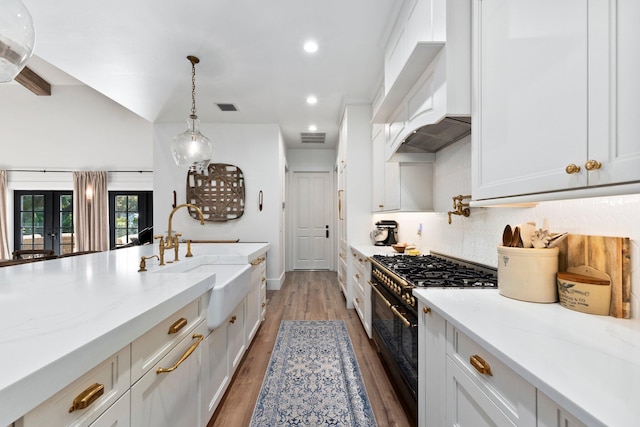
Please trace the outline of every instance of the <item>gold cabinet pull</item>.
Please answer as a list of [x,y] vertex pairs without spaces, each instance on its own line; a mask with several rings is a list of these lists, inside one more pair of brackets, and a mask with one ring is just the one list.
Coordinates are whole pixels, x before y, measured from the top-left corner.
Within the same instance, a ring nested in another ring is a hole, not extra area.
[[234,324],[237,319],[237,316],[235,315],[233,316],[232,317],[229,322],[232,324]]
[[189,347],[186,351],[171,368],[158,368],[156,371],[157,374],[166,373],[172,372],[180,366],[180,364],[184,362],[196,349],[200,343],[204,339],[204,335],[200,334],[194,334],[191,339],[196,339],[197,341]]
[[266,306],[266,304],[264,301],[261,306],[264,307]]
[[175,322],[169,327],[168,334],[174,334],[181,330],[183,327],[187,325],[188,322],[186,318],[181,318]]
[[587,169],[589,171],[600,169],[602,165],[601,162],[594,160],[588,160],[585,164],[585,169]]
[[581,168],[578,166],[574,164],[569,164],[565,169],[566,173],[569,174],[574,174],[579,172]]
[[262,283],[266,282],[266,278],[264,277],[262,277],[261,281]]
[[430,308],[425,306],[424,308],[423,306],[423,312],[424,314],[428,314],[432,311],[431,310]]
[[71,413],[77,410],[85,409],[101,396],[104,394],[104,385],[102,384],[94,383],[82,392],[73,400],[73,405],[69,408],[68,412]]
[[361,303],[359,302],[361,302],[359,298],[356,297],[355,300],[356,303],[359,304]]
[[470,362],[471,364],[479,373],[484,374],[491,376],[493,375],[490,366],[483,358],[478,355],[473,355],[471,356],[470,357]]

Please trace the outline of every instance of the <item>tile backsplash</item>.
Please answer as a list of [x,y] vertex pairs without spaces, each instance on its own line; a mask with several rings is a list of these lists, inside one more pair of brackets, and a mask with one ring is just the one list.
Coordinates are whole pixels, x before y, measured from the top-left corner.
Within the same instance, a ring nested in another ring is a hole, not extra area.
[[[374,222],[380,219],[395,219],[399,224],[399,241],[417,244],[423,252],[434,251],[497,267],[497,250],[505,225],[534,221],[540,227],[546,218],[551,231],[593,235],[628,237],[631,241],[632,318],[640,322],[640,194],[543,202],[539,202],[535,207],[472,207],[470,217],[452,216],[452,225],[447,223],[447,211],[452,210],[452,196],[460,194],[471,194],[471,180],[470,141],[466,139],[438,152],[434,175],[435,201],[436,212],[391,213],[374,215]],[[422,224],[422,236],[417,233]]]

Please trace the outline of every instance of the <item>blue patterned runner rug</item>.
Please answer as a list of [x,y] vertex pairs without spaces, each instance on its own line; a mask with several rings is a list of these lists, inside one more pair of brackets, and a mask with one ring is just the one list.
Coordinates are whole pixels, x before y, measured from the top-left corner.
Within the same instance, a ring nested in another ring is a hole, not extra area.
[[368,427],[377,426],[351,342],[344,321],[296,321],[286,320],[281,323],[274,348],[254,411],[251,423],[253,427],[295,426],[314,427],[323,426]]

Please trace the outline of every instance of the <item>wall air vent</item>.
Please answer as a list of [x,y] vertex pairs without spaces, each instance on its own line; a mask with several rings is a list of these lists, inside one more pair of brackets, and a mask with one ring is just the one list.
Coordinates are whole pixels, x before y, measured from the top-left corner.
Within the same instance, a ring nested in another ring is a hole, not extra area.
[[238,111],[234,104],[226,103],[216,103],[216,104],[222,112],[223,111]]
[[306,143],[324,144],[325,142],[325,133],[314,133],[308,132],[306,133],[301,133],[301,143],[305,144]]

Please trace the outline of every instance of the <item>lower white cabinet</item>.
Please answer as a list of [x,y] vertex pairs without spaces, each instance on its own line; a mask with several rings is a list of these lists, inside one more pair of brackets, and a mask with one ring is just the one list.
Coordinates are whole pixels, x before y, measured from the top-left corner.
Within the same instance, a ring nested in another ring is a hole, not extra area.
[[266,309],[266,256],[261,256],[251,262],[251,289],[246,300],[246,317],[247,341],[250,342],[257,332],[258,328],[263,320]]
[[89,426],[128,390],[130,385],[130,346],[127,346],[111,356],[31,411],[15,422],[15,427],[69,426]]
[[202,419],[207,421],[212,417],[230,382],[232,372],[229,368],[227,349],[227,340],[228,328],[224,325],[209,333],[204,342],[203,348],[202,391]]
[[131,388],[131,425],[136,426],[161,427],[190,426],[194,427],[204,425],[201,420],[200,401],[200,384],[202,349],[200,345],[208,332],[206,322],[202,321],[194,330],[193,334],[185,338],[177,345],[137,382]]
[[227,349],[229,362],[231,371],[235,371],[241,360],[246,348],[245,321],[245,315],[246,303],[243,302],[235,309],[228,321],[227,330]]
[[538,423],[537,427],[586,427],[588,426],[578,420],[557,404],[545,394],[538,390],[537,393],[537,413]]
[[130,392],[128,391],[120,398],[106,411],[95,420],[89,427],[128,427],[131,425],[130,420]]
[[503,363],[491,352],[462,332],[445,318],[420,301],[419,306],[419,413],[418,426],[425,427],[457,426],[464,427],[502,426],[535,427],[587,427],[517,373]]
[[353,247],[350,248],[354,268],[352,277],[351,277],[353,293],[353,305],[369,338],[372,338],[372,332],[371,328],[372,320],[371,291],[371,287],[368,283],[371,279],[371,266],[367,256],[364,255]]

